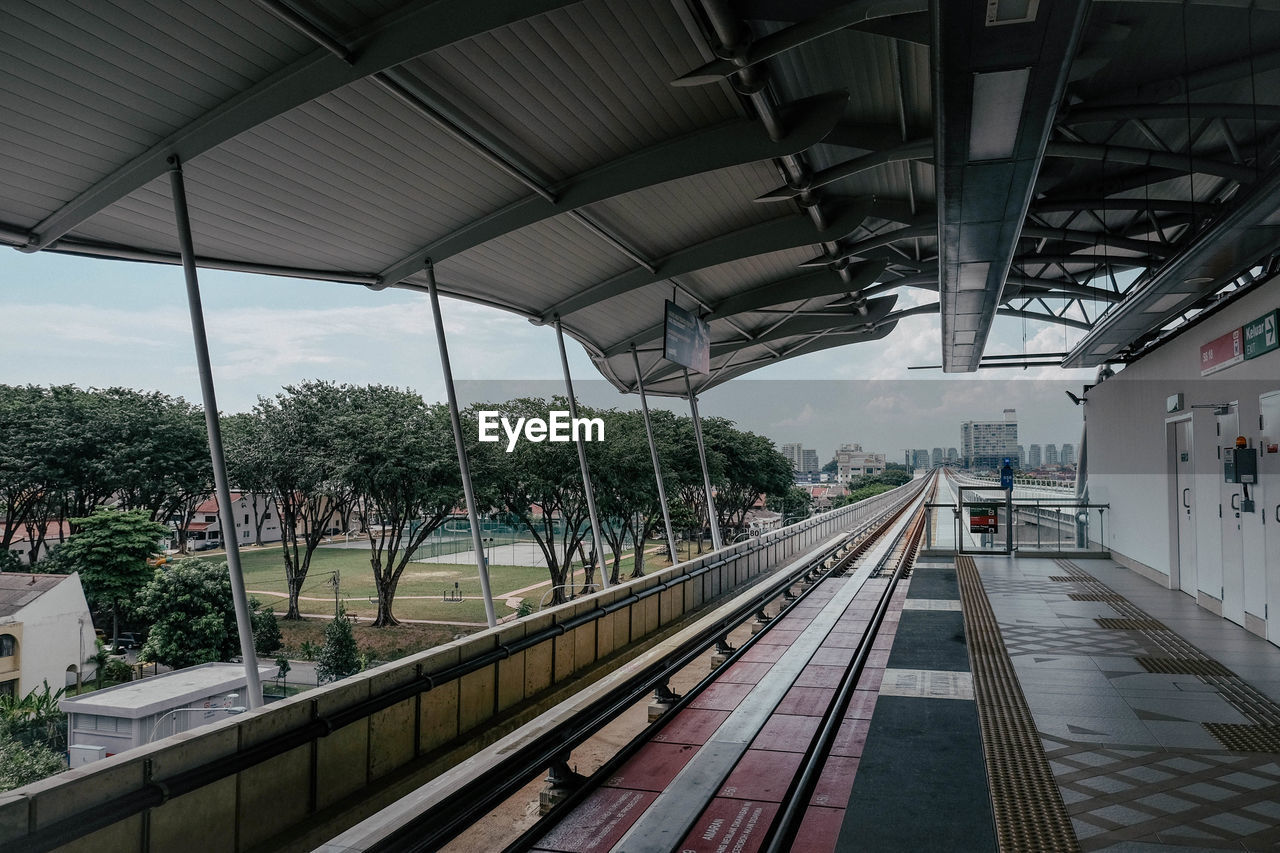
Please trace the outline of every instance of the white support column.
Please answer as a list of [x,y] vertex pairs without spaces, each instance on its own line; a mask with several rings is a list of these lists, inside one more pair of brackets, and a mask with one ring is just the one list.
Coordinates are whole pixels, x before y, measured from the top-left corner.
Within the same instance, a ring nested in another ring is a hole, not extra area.
[[[602,537],[584,443],[578,430],[574,429],[576,443],[594,543],[598,571],[602,588],[608,588],[610,584],[605,565],[606,561],[604,555],[605,541]],[[571,418],[575,423],[579,417],[569,368],[561,323],[557,316],[554,324],[557,337],[570,409]]]
[[696,398],[692,390],[687,367],[684,371],[684,377],[691,410],[697,446],[702,467],[705,494],[709,516],[709,524],[712,536],[713,550],[720,550],[723,546],[716,508],[714,502],[712,488]]
[[633,344],[631,349],[646,431],[657,488],[666,537],[673,566],[678,561],[675,538],[673,532],[659,457],[652,429],[646,394],[639,365],[637,350]]
[[479,515],[462,430],[456,394],[443,324],[433,263],[428,259],[425,266],[428,282],[428,292],[432,310],[453,433],[466,504],[487,622],[490,628],[497,626],[497,621],[481,532]]
[[205,327],[190,223],[181,164],[175,155],[169,158],[171,188],[203,402],[220,523],[222,528],[242,659],[246,676],[247,706],[251,709],[262,707],[263,701],[252,624],[238,550],[238,540],[223,451],[219,419]]

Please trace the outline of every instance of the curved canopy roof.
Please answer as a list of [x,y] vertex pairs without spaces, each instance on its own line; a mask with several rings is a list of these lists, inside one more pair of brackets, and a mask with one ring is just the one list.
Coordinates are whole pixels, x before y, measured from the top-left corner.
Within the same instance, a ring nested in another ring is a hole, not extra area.
[[[661,355],[662,308],[669,298],[710,320],[713,372],[696,378],[699,390],[781,359],[887,336],[905,314],[942,313],[942,361],[949,370],[976,370],[995,316],[1028,317],[1090,330],[1065,364],[1122,359],[1230,289],[1247,286],[1269,269],[1280,205],[1275,164],[1280,116],[1280,12],[1275,1],[1175,3],[1071,0],[859,0],[505,0],[203,0],[11,0],[0,8],[0,241],[26,251],[44,250],[172,262],[178,250],[167,172],[182,163],[200,264],[380,287],[423,288],[430,262],[445,293],[563,325],[619,389],[635,389],[637,361],[647,388],[683,394],[683,378]],[[903,287],[938,292],[938,302],[895,311]]]

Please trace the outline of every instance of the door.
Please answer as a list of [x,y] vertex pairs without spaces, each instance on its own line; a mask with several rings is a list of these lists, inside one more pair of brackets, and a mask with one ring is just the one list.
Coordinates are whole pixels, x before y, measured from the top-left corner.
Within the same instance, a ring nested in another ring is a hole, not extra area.
[[1216,415],[1218,438],[1218,475],[1220,494],[1221,550],[1223,579],[1221,592],[1223,617],[1243,626],[1244,622],[1244,573],[1240,502],[1243,496],[1241,484],[1226,482],[1222,466],[1226,451],[1234,447],[1236,438],[1239,434],[1239,418],[1236,404],[1231,404],[1226,413]]
[[[1261,435],[1258,443],[1259,465],[1259,482],[1256,488],[1255,500],[1264,536],[1264,558],[1267,602],[1265,613],[1268,623],[1268,639],[1274,643],[1280,643],[1280,390],[1263,395],[1259,398]],[[1278,615],[1275,620],[1270,619],[1269,614],[1275,608]]]
[[1175,422],[1173,447],[1174,459],[1173,497],[1177,521],[1179,589],[1195,598],[1197,591],[1196,551],[1193,479],[1192,424],[1190,419]]

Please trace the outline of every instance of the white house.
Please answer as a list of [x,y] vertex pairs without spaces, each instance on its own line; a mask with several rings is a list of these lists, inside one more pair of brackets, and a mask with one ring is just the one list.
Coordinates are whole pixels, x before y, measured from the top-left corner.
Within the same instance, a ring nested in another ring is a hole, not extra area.
[[[231,492],[232,510],[235,521],[237,539],[240,545],[252,544],[258,541],[256,524],[261,523],[261,541],[266,544],[281,541],[279,510],[271,496],[263,493]],[[192,544],[206,542],[224,544],[218,501],[214,495],[197,506],[191,521],[187,525],[188,542]]]
[[53,691],[74,682],[87,657],[94,652],[94,628],[82,586],[78,575],[45,575],[18,573],[0,573],[0,694],[22,697],[48,683]]
[[[181,732],[213,722],[248,706],[245,670],[241,664],[207,663],[61,700],[58,707],[68,716],[68,743],[72,768]],[[264,679],[274,674],[274,667],[263,666],[258,669]]]

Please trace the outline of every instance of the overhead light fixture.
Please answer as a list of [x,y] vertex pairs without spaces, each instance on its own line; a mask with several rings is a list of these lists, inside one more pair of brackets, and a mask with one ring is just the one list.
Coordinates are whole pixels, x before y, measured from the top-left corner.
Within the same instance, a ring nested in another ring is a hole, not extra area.
[[979,161],[1009,159],[1013,156],[1025,100],[1030,67],[1002,71],[978,73],[973,74],[973,90],[969,144],[969,161]]
[[962,291],[973,291],[986,290],[990,267],[990,262],[961,263],[960,268],[958,289]]
[[1141,312],[1145,314],[1162,314],[1171,310],[1187,298],[1187,294],[1181,293],[1174,293],[1163,296],[1156,300]]

